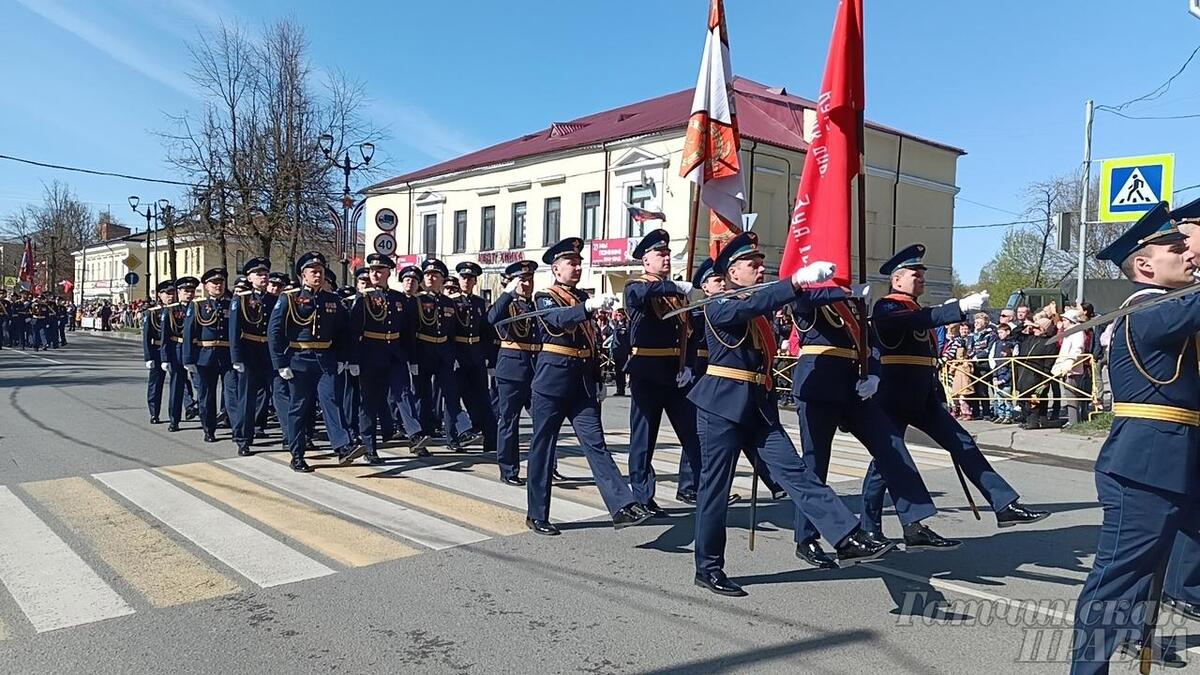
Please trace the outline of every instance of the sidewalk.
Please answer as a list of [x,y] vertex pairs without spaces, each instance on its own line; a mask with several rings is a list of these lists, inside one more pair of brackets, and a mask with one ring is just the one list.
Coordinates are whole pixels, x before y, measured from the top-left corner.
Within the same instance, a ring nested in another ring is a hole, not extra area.
[[86,329],[79,329],[76,331],[67,333],[68,342],[73,335],[84,335],[135,341],[141,341],[141,332],[135,329],[122,329],[109,331],[105,331]]
[[1084,434],[1072,433],[1057,429],[1025,430],[1016,425],[1000,425],[984,421],[967,421],[962,424],[975,438],[982,449],[1050,455],[1092,461],[1096,459],[1107,434]]

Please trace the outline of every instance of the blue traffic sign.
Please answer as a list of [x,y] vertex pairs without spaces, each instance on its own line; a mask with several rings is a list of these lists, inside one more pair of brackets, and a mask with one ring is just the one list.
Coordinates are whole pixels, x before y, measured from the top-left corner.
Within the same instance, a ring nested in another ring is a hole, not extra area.
[[139,277],[137,273],[134,272],[130,272],[125,275],[124,279],[125,283],[131,286],[135,285],[139,282]]
[[1162,201],[1170,202],[1172,198],[1174,154],[1155,155],[1119,158],[1103,160],[1101,166],[1101,182],[1099,211],[1099,220],[1103,222],[1119,222],[1134,221]]

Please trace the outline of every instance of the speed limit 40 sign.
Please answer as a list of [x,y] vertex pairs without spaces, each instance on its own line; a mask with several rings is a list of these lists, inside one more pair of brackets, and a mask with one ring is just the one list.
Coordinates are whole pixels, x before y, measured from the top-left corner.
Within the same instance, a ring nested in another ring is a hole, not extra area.
[[396,250],[397,243],[393,234],[389,232],[382,232],[374,238],[374,248],[376,252],[390,257]]

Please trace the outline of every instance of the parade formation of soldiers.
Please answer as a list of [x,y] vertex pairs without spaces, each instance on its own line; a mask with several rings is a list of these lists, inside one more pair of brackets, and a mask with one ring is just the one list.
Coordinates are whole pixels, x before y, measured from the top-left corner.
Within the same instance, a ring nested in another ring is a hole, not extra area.
[[67,345],[66,334],[71,323],[70,304],[66,298],[35,295],[29,291],[16,288],[11,293],[6,289],[0,287],[0,348],[6,347],[36,351],[62,348]]

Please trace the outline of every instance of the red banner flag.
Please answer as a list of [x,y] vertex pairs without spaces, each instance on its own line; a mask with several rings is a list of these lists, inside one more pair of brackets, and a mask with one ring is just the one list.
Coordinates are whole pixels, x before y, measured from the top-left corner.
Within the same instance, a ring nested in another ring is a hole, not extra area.
[[24,243],[24,247],[18,273],[20,281],[32,283],[35,278],[35,267],[34,250],[31,238],[26,237]]
[[840,0],[816,111],[816,122],[798,190],[780,270],[781,278],[812,261],[823,260],[837,264],[836,283],[848,285],[850,281],[851,217],[851,181],[863,167],[860,130],[865,106],[863,18],[862,0]]
[[711,252],[733,235],[741,231],[741,218],[745,203],[745,189],[740,170],[740,143],[734,99],[733,80],[723,0],[711,0],[708,21],[708,31],[704,48],[683,150],[680,175],[697,184],[700,192],[700,201],[711,210],[709,230]]

